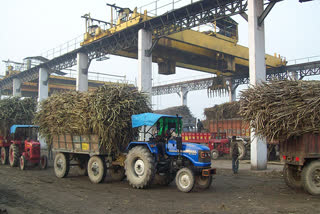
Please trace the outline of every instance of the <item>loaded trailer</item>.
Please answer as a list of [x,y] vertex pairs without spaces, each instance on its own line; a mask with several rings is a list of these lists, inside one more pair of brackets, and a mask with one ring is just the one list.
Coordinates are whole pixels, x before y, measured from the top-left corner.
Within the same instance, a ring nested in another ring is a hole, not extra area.
[[284,174],[284,179],[287,185],[292,188],[302,188],[309,193],[313,195],[320,195],[320,135],[318,134],[307,133],[297,137],[292,137],[280,143],[280,152],[282,159],[285,163],[283,174]]
[[183,143],[180,135],[182,126],[181,117],[149,113],[138,114],[132,116],[132,128],[139,128],[140,132],[139,139],[129,142],[127,148],[121,153],[114,153],[108,154],[105,149],[101,144],[98,135],[74,135],[70,134],[53,136],[53,151],[57,152],[54,162],[54,169],[56,176],[62,178],[67,176],[70,166],[70,160],[76,160],[77,164],[83,171],[88,173],[89,179],[94,183],[99,183],[103,181],[108,169],[112,177],[121,180],[126,176],[129,183],[133,188],[141,189],[149,187],[153,183],[163,184],[166,185],[175,180],[178,189],[183,192],[189,192],[196,186],[202,189],[210,188],[212,180],[212,175],[216,173],[215,169],[211,167],[210,149],[206,146],[192,143]]

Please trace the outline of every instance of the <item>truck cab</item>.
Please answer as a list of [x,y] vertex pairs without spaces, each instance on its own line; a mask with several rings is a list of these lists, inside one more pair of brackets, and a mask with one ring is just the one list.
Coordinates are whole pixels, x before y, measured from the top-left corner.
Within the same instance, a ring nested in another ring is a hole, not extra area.
[[127,148],[128,153],[125,162],[125,171],[130,185],[136,188],[147,188],[151,183],[164,184],[168,184],[175,179],[178,189],[183,192],[189,192],[194,188],[195,184],[202,189],[211,187],[212,176],[217,171],[211,167],[211,162],[210,151],[208,147],[203,145],[193,143],[183,142],[181,137],[182,125],[182,118],[178,116],[165,115],[150,113],[144,113],[132,116],[132,127],[140,129],[139,140],[130,142]]

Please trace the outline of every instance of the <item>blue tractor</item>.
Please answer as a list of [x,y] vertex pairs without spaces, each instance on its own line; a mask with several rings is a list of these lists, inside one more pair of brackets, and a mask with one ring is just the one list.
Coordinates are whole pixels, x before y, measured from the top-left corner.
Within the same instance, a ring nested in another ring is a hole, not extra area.
[[151,113],[145,113],[132,116],[132,128],[140,128],[140,133],[139,140],[131,142],[127,148],[128,153],[125,162],[125,171],[127,179],[132,187],[140,189],[147,188],[151,183],[164,184],[170,184],[174,179],[179,190],[183,192],[191,192],[195,185],[202,189],[211,187],[212,175],[216,173],[215,169],[211,167],[211,162],[210,151],[208,147],[203,145],[192,143],[182,143],[181,133],[182,123],[181,117],[177,116],[164,115]]

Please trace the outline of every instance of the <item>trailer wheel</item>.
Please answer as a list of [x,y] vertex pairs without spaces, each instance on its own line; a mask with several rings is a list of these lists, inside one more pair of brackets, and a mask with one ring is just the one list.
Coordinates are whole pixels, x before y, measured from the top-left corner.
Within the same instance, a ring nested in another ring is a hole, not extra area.
[[122,181],[125,177],[125,172],[124,167],[119,166],[115,166],[110,169],[110,174],[113,180],[116,181]]
[[68,175],[70,167],[70,164],[69,155],[64,153],[57,153],[55,157],[54,164],[54,171],[57,177],[62,178],[66,177]]
[[211,186],[212,182],[212,176],[205,176],[199,175],[197,176],[196,177],[196,186],[200,189],[207,189]]
[[20,169],[23,170],[25,169],[26,165],[26,160],[23,154],[20,158]]
[[45,169],[47,168],[47,162],[48,164],[47,156],[46,155],[42,155],[40,158],[40,162],[39,166],[40,164],[40,169],[44,170]]
[[283,171],[284,179],[285,182],[290,188],[297,189],[302,187],[301,178],[301,173],[296,169],[297,168],[288,164],[285,164]]
[[219,151],[217,149],[213,149],[212,151],[211,149],[211,159],[214,160],[218,159],[219,155]]
[[153,181],[153,184],[164,185],[168,185],[174,180],[175,176],[173,174],[169,173],[156,173]]
[[7,165],[8,159],[8,152],[9,154],[8,149],[9,148],[3,147],[1,149],[1,164],[5,165],[6,163]]
[[302,183],[305,190],[309,193],[313,195],[320,195],[320,160],[316,160],[318,161],[313,161],[303,168],[302,175]]
[[176,175],[175,181],[178,189],[183,192],[187,192],[185,193],[192,191],[195,185],[195,179],[194,174],[190,169],[185,167],[179,170]]
[[9,150],[9,162],[11,167],[15,167],[18,166],[19,160],[19,146],[15,144],[11,144]]
[[129,183],[132,187],[140,189],[148,187],[152,182],[155,174],[155,168],[154,159],[152,155],[148,149],[142,146],[137,146],[131,149],[126,157],[125,164],[125,173],[129,182]]
[[106,174],[106,169],[104,159],[98,156],[91,156],[88,162],[88,166],[87,171],[88,169],[88,175],[91,182],[96,184],[104,181]]

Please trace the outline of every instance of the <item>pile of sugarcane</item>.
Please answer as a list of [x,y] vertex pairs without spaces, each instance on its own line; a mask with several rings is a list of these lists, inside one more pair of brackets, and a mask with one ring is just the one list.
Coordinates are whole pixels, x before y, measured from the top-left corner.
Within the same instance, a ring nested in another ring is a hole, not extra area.
[[240,113],[246,121],[250,122],[256,133],[261,136],[264,136],[270,139],[284,140],[294,136],[299,136],[305,133],[319,133],[320,129],[320,81],[300,81],[286,80],[284,81],[273,81],[269,83],[263,83],[255,87],[251,87],[241,93],[240,106]]
[[241,116],[239,115],[240,103],[236,101],[232,102],[230,102],[214,106],[209,108],[205,108],[204,113],[205,115],[207,120],[216,120],[229,119],[240,118]]
[[188,125],[195,125],[196,121],[196,119],[192,114],[189,108],[185,105],[181,106],[177,106],[155,111],[154,112],[159,114],[174,115],[174,117],[177,113],[180,116],[182,116],[182,120],[183,124],[187,126]]
[[40,125],[40,134],[47,139],[47,143],[52,143],[52,136],[57,135],[69,134],[76,135],[86,135],[95,134],[99,136],[101,145],[105,147],[108,153],[115,152],[119,152],[125,148],[129,142],[137,136],[139,130],[131,128],[131,117],[132,115],[151,111],[149,104],[145,95],[139,92],[134,88],[125,84],[112,84],[105,85],[92,92],[80,92],[72,91],[59,94],[55,94],[43,101],[40,105],[40,110],[36,113],[35,122]]
[[9,133],[10,127],[15,124],[24,125],[31,125],[33,120],[34,114],[36,110],[36,104],[37,106],[36,100],[35,100],[31,98],[26,98],[24,99],[16,97],[11,97],[13,98],[7,98],[0,100],[0,135],[3,136],[7,136]]

